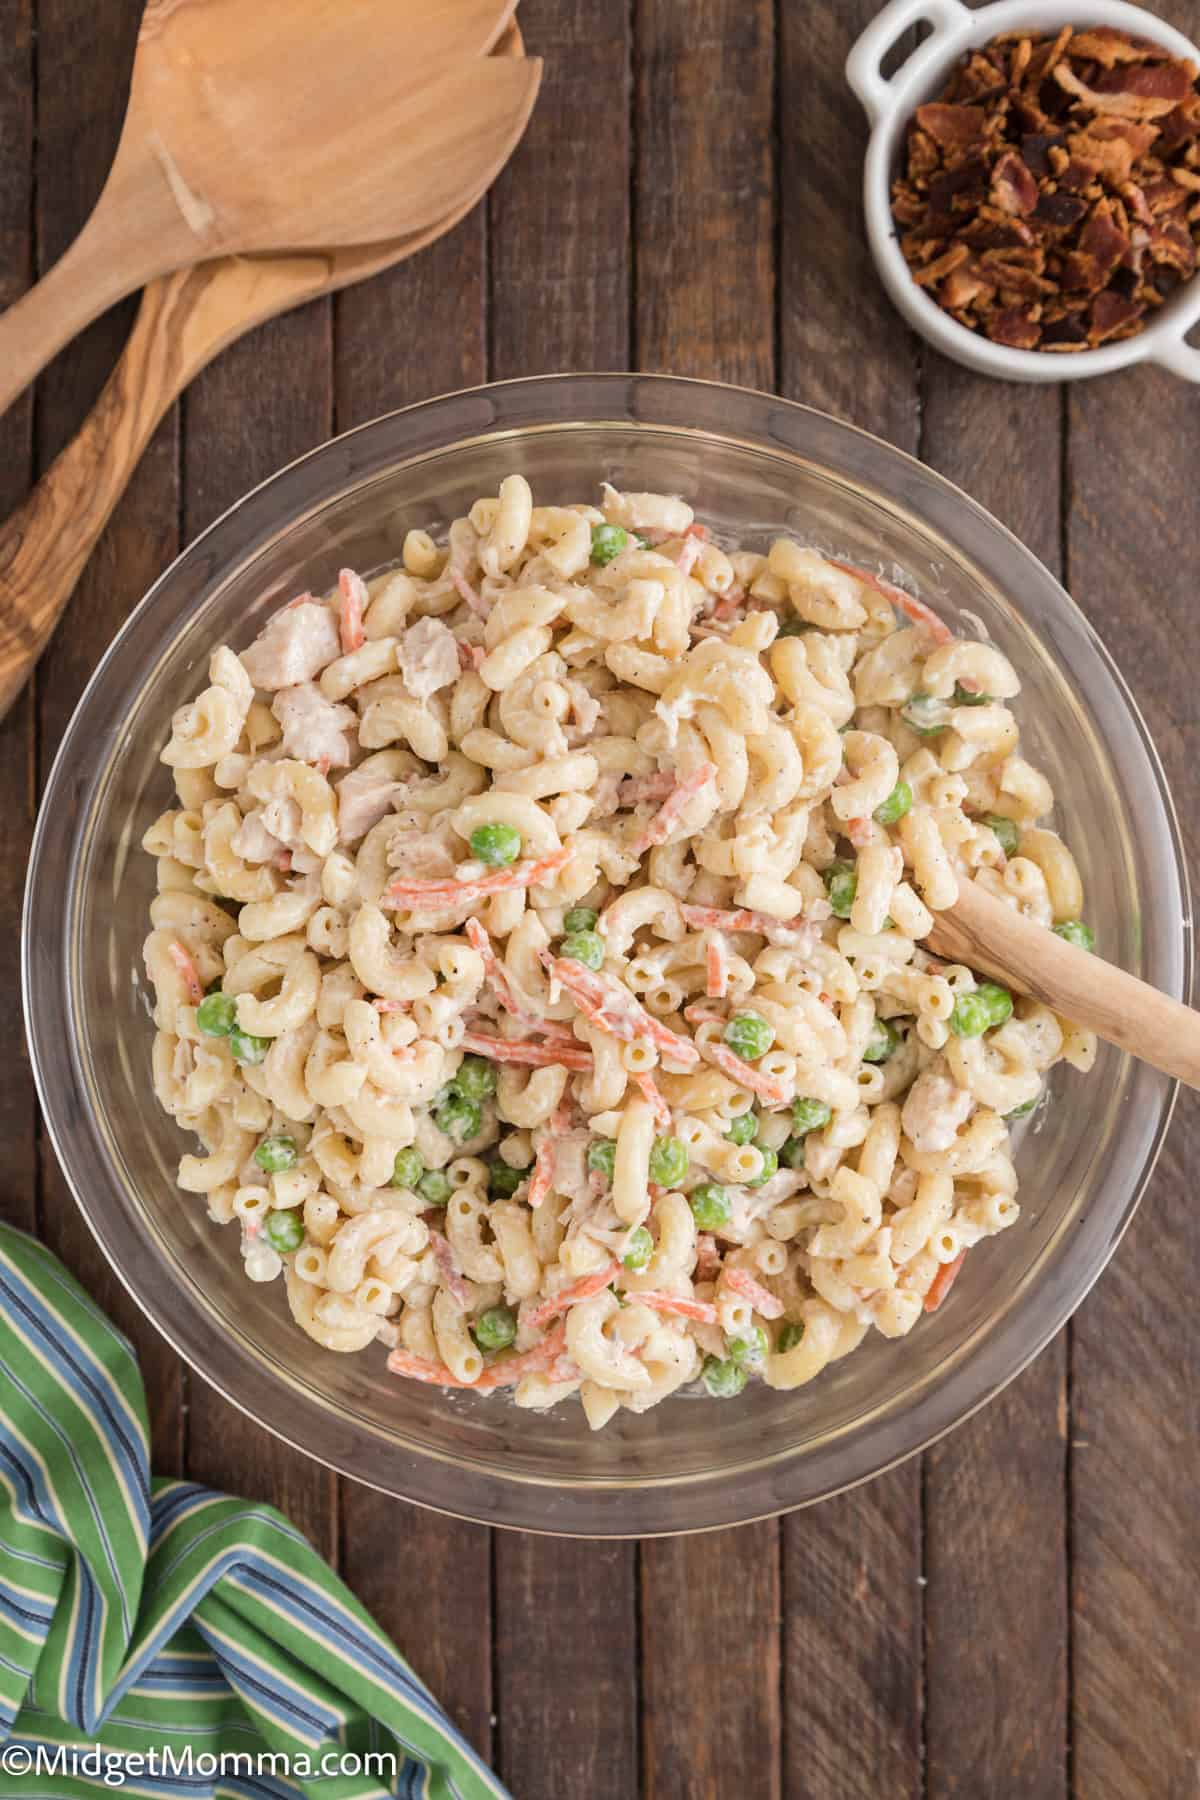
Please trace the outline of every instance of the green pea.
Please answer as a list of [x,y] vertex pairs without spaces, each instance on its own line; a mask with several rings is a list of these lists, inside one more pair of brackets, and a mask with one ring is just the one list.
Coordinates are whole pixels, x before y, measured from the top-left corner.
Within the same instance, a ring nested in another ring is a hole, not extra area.
[[423,1158],[413,1147],[400,1149],[395,1155],[392,1175],[389,1182],[391,1186],[415,1191],[425,1170]]
[[901,709],[901,716],[919,736],[933,736],[945,729],[945,722],[938,719],[938,713],[945,703],[926,693],[918,692],[913,695]]
[[742,1060],[750,1062],[757,1060],[769,1050],[775,1041],[775,1032],[768,1022],[755,1012],[736,1013],[726,1024],[723,1034],[724,1041]]
[[823,878],[830,904],[835,915],[844,919],[849,919],[856,894],[857,884],[857,873],[853,865],[843,861],[835,861],[824,871]]
[[686,1148],[681,1141],[673,1137],[662,1137],[655,1140],[649,1158],[649,1177],[652,1182],[668,1188],[675,1188],[686,1173],[689,1159]]
[[887,1061],[894,1053],[901,1041],[901,1033],[888,1021],[877,1018],[867,1043],[862,1053],[863,1061],[876,1064]]
[[464,1057],[454,1077],[453,1086],[463,1098],[472,1101],[482,1101],[490,1097],[496,1090],[496,1078],[494,1069],[489,1061],[479,1056],[469,1055]]
[[790,1136],[778,1152],[779,1160],[783,1166],[794,1170],[804,1168],[806,1158],[805,1139],[801,1136]]
[[254,1151],[254,1160],[261,1169],[271,1174],[285,1171],[293,1167],[299,1158],[295,1141],[291,1136],[280,1135],[263,1139]]
[[1011,819],[998,815],[987,815],[984,820],[985,825],[991,830],[997,838],[1006,857],[1011,857],[1017,854],[1019,833],[1016,823]]
[[648,1229],[644,1226],[639,1226],[629,1235],[622,1260],[624,1267],[634,1272],[642,1271],[649,1263],[654,1251],[654,1241]]
[[699,1227],[706,1231],[712,1231],[729,1222],[732,1215],[732,1206],[725,1189],[717,1183],[705,1182],[696,1187],[688,1197],[693,1214]]
[[792,1349],[802,1341],[805,1334],[806,1327],[804,1321],[788,1321],[781,1329],[776,1345],[776,1352],[782,1354]]
[[416,1187],[417,1194],[431,1205],[438,1206],[445,1205],[450,1197],[452,1189],[449,1179],[442,1170],[428,1170],[419,1177]]
[[470,834],[469,845],[473,856],[490,867],[505,867],[515,862],[522,851],[522,837],[515,827],[503,822],[496,822],[479,826]]
[[1040,1094],[1017,1107],[1004,1116],[1007,1121],[1018,1121],[1030,1115],[1040,1100]]
[[964,706],[977,706],[990,703],[993,697],[986,693],[965,688],[956,681],[953,692],[953,701],[955,705]]
[[1095,950],[1095,936],[1090,927],[1082,920],[1076,919],[1061,922],[1053,927],[1054,933],[1067,942],[1089,952]]
[[743,1146],[753,1142],[758,1132],[759,1122],[752,1110],[731,1121],[725,1137],[736,1145]]
[[598,920],[598,910],[588,907],[573,907],[566,911],[563,918],[564,932],[569,934],[594,930]]
[[766,1332],[760,1327],[753,1325],[746,1334],[730,1340],[728,1346],[730,1358],[739,1368],[750,1369],[757,1367],[764,1361],[770,1346]]
[[758,1145],[763,1161],[763,1166],[758,1176],[748,1181],[746,1185],[750,1187],[761,1187],[777,1173],[779,1165],[778,1153],[773,1149]]
[[829,1105],[819,1100],[807,1097],[797,1097],[793,1103],[793,1128],[796,1133],[802,1135],[814,1130],[821,1129],[830,1122],[832,1111]]
[[434,1122],[440,1130],[460,1144],[476,1136],[482,1127],[482,1112],[479,1104],[458,1093],[452,1093],[434,1112]]
[[522,1168],[514,1168],[502,1161],[496,1161],[490,1165],[488,1178],[489,1194],[492,1198],[508,1198],[512,1196],[531,1172],[532,1165]]
[[608,1181],[612,1180],[615,1166],[616,1146],[615,1141],[608,1139],[597,1139],[590,1144],[586,1156],[587,1167],[591,1170],[602,1174]]
[[579,962],[594,972],[602,967],[605,957],[606,949],[604,941],[597,932],[589,930],[572,933],[563,938],[560,947],[560,956]]
[[623,528],[615,524],[605,523],[592,526],[590,560],[595,564],[602,566],[607,565],[629,546],[630,540],[628,532]]
[[261,1064],[271,1048],[273,1040],[248,1033],[235,1026],[229,1033],[229,1041],[232,1054],[237,1062],[249,1065]]
[[909,812],[913,803],[913,796],[911,786],[903,780],[898,782],[887,799],[876,808],[873,816],[880,825],[888,826],[896,823]]
[[487,1309],[478,1316],[471,1327],[473,1337],[481,1350],[488,1351],[506,1348],[515,1340],[517,1326],[514,1313],[506,1306],[498,1305]]
[[718,1398],[735,1397],[744,1390],[748,1378],[747,1371],[731,1358],[724,1360],[709,1355],[704,1361],[701,1372],[701,1378],[710,1396]]
[[196,1021],[199,1030],[206,1035],[219,1037],[228,1036],[236,1029],[236,1000],[234,996],[218,992],[206,995],[197,1008]]
[[961,1037],[968,1038],[980,1036],[989,1029],[1002,1023],[1012,1014],[1013,1006],[1010,991],[995,983],[985,982],[973,991],[960,995],[956,1001],[949,1022],[951,1031]]
[[269,1211],[263,1229],[265,1237],[272,1248],[281,1255],[289,1254],[297,1249],[304,1239],[305,1231],[300,1210],[294,1209]]

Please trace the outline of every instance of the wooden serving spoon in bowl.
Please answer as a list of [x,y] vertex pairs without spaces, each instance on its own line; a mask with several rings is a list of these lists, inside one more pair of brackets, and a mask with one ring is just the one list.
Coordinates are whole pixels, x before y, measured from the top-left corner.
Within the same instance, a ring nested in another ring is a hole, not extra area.
[[[412,255],[458,224],[491,185],[491,147],[464,176],[469,182],[448,215],[422,231],[379,244],[304,256],[217,259],[154,281],[147,288],[124,352],[86,421],[17,510],[0,528],[0,720],[4,717],[31,674],[155,428],[172,403],[201,370],[234,340],[270,318],[371,276]],[[494,55],[519,59],[525,50],[518,27],[511,25]],[[522,134],[536,91],[536,82],[523,112],[513,121],[505,158]]]
[[960,880],[959,898],[951,908],[936,914],[934,928],[925,942],[938,956],[963,964],[1047,1005],[1054,1011],[1191,1087],[1200,1089],[1200,1013],[1029,920],[973,882]]
[[226,255],[363,246],[419,232],[454,210],[466,185],[494,179],[529,111],[541,72],[537,61],[483,56],[511,21],[516,0],[318,0],[149,0],[138,41],[128,109],[112,170],[94,210],[79,236],[41,282],[0,317],[0,413],[67,341],[111,305],[157,276]]

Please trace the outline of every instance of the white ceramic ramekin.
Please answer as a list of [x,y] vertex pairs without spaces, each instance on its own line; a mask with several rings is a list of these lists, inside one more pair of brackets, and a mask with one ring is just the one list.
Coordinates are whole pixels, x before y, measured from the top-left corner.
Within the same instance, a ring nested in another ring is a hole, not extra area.
[[[947,356],[977,372],[1002,379],[1047,382],[1088,378],[1146,361],[1157,362],[1187,380],[1200,382],[1200,350],[1186,343],[1186,334],[1200,317],[1200,273],[1179,288],[1138,336],[1069,355],[1012,349],[994,343],[955,321],[914,281],[900,249],[890,210],[890,189],[906,125],[917,107],[939,91],[951,67],[966,49],[981,47],[1000,34],[1018,30],[1053,32],[1065,24],[1112,26],[1160,43],[1171,54],[1200,62],[1200,48],[1143,8],[1119,0],[1005,0],[971,11],[957,0],[890,0],[853,46],[846,63],[846,79],[863,106],[872,127],[864,170],[864,204],[868,237],[879,274],[892,301],[911,326]],[[885,78],[881,65],[905,31],[919,22],[929,25],[930,33],[894,73]]]

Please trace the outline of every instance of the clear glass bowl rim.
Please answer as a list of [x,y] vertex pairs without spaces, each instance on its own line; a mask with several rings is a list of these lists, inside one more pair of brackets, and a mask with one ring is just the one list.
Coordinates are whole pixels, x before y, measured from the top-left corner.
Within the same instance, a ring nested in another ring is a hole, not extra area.
[[[968,559],[1002,592],[1037,593],[1050,609],[1067,609],[1096,662],[1090,673],[1132,726],[1154,816],[1150,836],[1179,893],[1179,928],[1171,942],[1152,945],[1151,972],[1163,990],[1184,998],[1192,988],[1189,878],[1174,806],[1152,738],[1114,662],[1065,589],[1014,535],[947,478],[860,428],[773,394],[694,378],[612,372],[521,378],[442,395],[381,416],[318,446],[253,489],[218,518],[164,571],[129,617],[92,676],[66,730],[45,788],[31,852],[22,925],[22,989],[27,1042],[45,1125],[74,1197],[106,1258],[141,1310],[195,1372],[261,1426],[332,1469],[419,1505],[498,1526],[600,1538],[671,1534],[743,1523],[812,1503],[872,1478],[931,1444],[986,1403],[1035,1357],[1081,1302],[1116,1249],[1152,1174],[1173,1110],[1178,1084],[1164,1084],[1154,1114],[1138,1121],[1140,1158],[1134,1178],[1078,1220],[1068,1238],[1045,1256],[1044,1281],[1009,1298],[1002,1321],[971,1355],[858,1433],[801,1457],[794,1453],[704,1479],[640,1481],[635,1492],[611,1483],[566,1484],[558,1491],[553,1528],[539,1518],[539,1482],[457,1465],[449,1486],[441,1459],[381,1450],[370,1434],[340,1433],[332,1446],[329,1411],[305,1390],[284,1385],[251,1351],[205,1332],[207,1317],[146,1238],[124,1232],[114,1169],[104,1165],[71,1037],[71,881],[55,883],[45,872],[79,863],[79,836],[72,823],[105,775],[88,730],[126,645],[187,573],[199,588],[333,498],[409,461],[488,434],[618,422],[727,441],[837,472],[882,496]],[[52,988],[31,978],[37,951],[57,943],[60,978]],[[670,1494],[699,1483],[686,1525],[665,1522]],[[631,1504],[620,1521],[602,1498],[616,1486]],[[289,1409],[286,1425],[275,1414],[285,1392]]]

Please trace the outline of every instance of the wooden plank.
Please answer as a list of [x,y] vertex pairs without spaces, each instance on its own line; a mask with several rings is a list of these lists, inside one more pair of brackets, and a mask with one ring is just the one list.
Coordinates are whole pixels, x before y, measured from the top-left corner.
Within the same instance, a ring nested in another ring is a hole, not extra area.
[[630,1544],[549,1538],[501,1531],[496,1534],[496,1640],[497,1766],[502,1779],[521,1800],[558,1800],[558,1796],[631,1795],[638,1793],[636,1724],[635,1559]]
[[[0,309],[14,302],[33,279],[32,185],[34,149],[33,22],[32,0],[0,0],[0,40],[6,44],[6,56],[0,60]],[[0,729],[0,798],[7,827],[8,851],[0,871],[0,981],[9,996],[19,993],[19,937],[23,886],[34,813],[34,713],[31,693],[19,699]],[[0,1139],[5,1145],[8,1176],[1,1205],[5,1221],[29,1230],[36,1229],[37,1143],[35,1101],[28,1063],[22,1052],[20,1018],[14,1006],[5,1034],[6,1079],[0,1089]],[[0,508],[6,514],[23,499],[32,475],[32,395],[23,396],[0,421]]]
[[[868,1486],[783,1522],[784,1690],[784,1793],[787,1800],[843,1800],[849,1795],[877,1791],[904,1800],[922,1793],[922,1574],[920,1470],[915,1460]],[[919,410],[916,348],[882,293],[862,235],[859,189],[866,125],[845,88],[842,67],[851,42],[877,10],[872,0],[817,0],[811,7],[784,6],[781,43],[780,391],[841,416],[915,453]]]
[[[1032,1800],[1061,1800],[1067,1789],[1067,1645],[1066,1336],[1064,1332],[1002,1396],[930,1452],[925,1467],[927,1766],[928,1790],[939,1797],[1015,1791]],[[1061,395],[1056,388],[1035,389],[981,380],[929,351],[924,362],[921,455],[994,513],[1056,573],[1060,570]]]
[[[1123,1800],[1134,1794],[1180,1800],[1196,1791],[1200,1610],[1197,1606],[1196,1494],[1200,1484],[1200,1439],[1196,1373],[1200,1365],[1200,1325],[1194,1300],[1200,1278],[1200,1241],[1195,1230],[1194,1173],[1200,1150],[1200,1101],[1185,1093],[1150,1191],[1114,1262],[1076,1318],[1073,1341],[1071,1438],[1073,1791],[1086,1800]],[[1193,849],[1200,794],[1195,757],[1197,708],[1187,646],[1194,631],[1194,545],[1199,517],[1194,472],[1200,453],[1200,426],[1195,389],[1150,369],[1076,387],[1070,395],[1068,561],[1071,589],[1120,663],[1157,744]],[[1200,7],[1192,1],[1167,10],[1188,35],[1200,33]]]
[[[773,11],[767,0],[699,0],[685,10],[661,0],[639,0],[636,15],[636,355],[640,366],[770,388],[775,378],[774,163],[772,130],[776,52]],[[780,1527],[772,1520],[740,1531],[644,1543],[641,1558],[643,1689],[642,1735],[646,1792],[656,1800],[737,1793],[749,1800],[773,1800],[780,1794]]]
[[[487,1529],[404,1506],[349,1481],[342,1486],[342,1573],[473,1743],[486,1757],[491,1754],[492,1671],[491,1535]],[[486,373],[486,209],[482,205],[452,233],[409,262],[338,298],[336,315],[334,372],[337,422],[341,429],[426,396],[483,381]]]
[[[42,0],[38,24],[38,85],[37,238],[46,266],[59,255],[87,217],[110,161],[122,119],[140,7],[134,0],[99,10],[82,0]],[[82,687],[125,616],[177,549],[177,422],[165,419],[80,582],[69,623],[52,643],[35,678],[40,768],[44,777]],[[42,1236],[136,1344],[150,1404],[155,1469],[171,1473],[181,1466],[183,1380],[179,1361],[141,1317],[102,1257],[77,1210],[47,1147],[42,1185]],[[125,307],[95,325],[49,369],[39,386],[37,451],[42,468],[79,425],[119,352],[130,310]]]
[[[184,398],[183,518],[185,539],[189,541],[248,489],[329,436],[332,418],[331,307],[323,300],[273,322],[232,347],[202,374]],[[191,1380],[186,1470],[192,1478],[276,1505],[302,1529],[326,1557],[337,1558],[336,1476],[271,1436],[223,1400],[204,1381]]]
[[738,1795],[746,1800],[777,1800],[781,1792],[780,1651],[781,1647],[780,1528],[775,1520],[733,1531],[648,1541],[642,1547],[643,1749],[646,1794],[654,1800],[693,1800],[694,1796]]
[[[530,52],[547,56],[544,81],[529,131],[490,196],[490,375],[499,379],[560,369],[618,368],[628,366],[629,34],[624,6],[578,6],[571,0],[524,0],[520,22]],[[525,1800],[562,1795],[637,1792],[635,1552],[628,1544],[587,1544],[501,1532],[495,1539],[496,1759],[501,1778]]]

